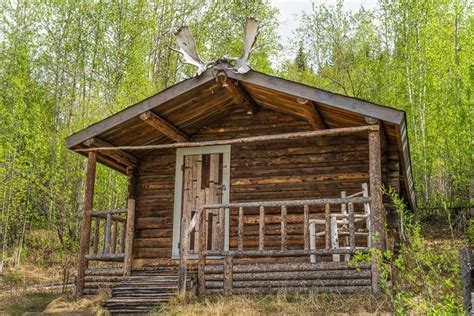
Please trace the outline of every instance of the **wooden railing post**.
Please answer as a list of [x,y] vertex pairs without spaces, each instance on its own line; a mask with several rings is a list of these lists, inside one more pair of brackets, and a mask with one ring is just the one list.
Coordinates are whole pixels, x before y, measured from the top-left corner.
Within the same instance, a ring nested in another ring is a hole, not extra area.
[[309,250],[309,243],[310,245],[309,236],[309,207],[308,205],[304,205],[304,226],[303,230],[304,238],[304,250]]
[[199,215],[199,241],[198,264],[198,293],[203,294],[205,290],[205,262],[206,240],[206,209],[202,209]]
[[97,157],[96,152],[89,152],[88,154],[86,186],[85,189],[84,206],[82,222],[82,227],[80,243],[79,263],[76,288],[76,297],[83,297],[85,277],[85,271],[88,266],[88,261],[86,257],[88,253],[90,244],[91,216],[90,215],[93,205],[93,200]]
[[98,253],[99,239],[100,222],[100,218],[99,217],[95,217],[94,229],[93,248],[93,253],[96,254]]
[[330,214],[331,212],[330,208],[330,204],[326,204],[325,207],[325,247],[326,249],[330,249],[331,245],[331,218]]
[[281,249],[283,250],[287,249],[287,207],[285,206],[281,206]]
[[259,226],[259,250],[263,250],[264,248],[264,244],[265,226],[265,211],[263,206],[260,206],[259,211],[260,211]]
[[[382,199],[381,184],[381,152],[380,129],[376,130],[369,130],[368,134],[369,150],[369,165],[370,187],[370,195],[371,201],[370,205],[372,238],[372,247],[382,252],[384,251],[385,232],[384,227],[385,219],[384,208]],[[380,273],[377,267],[377,253],[372,252],[372,290],[376,293],[380,291]]]
[[348,206],[348,219],[349,225],[348,223],[349,231],[349,244],[351,251],[354,251],[355,249],[355,242],[356,244],[355,237],[355,220],[354,207],[353,203],[349,203]]
[[111,235],[112,217],[112,213],[111,215],[110,213],[106,215],[105,238],[103,252],[105,254],[106,254],[110,253],[111,245]]
[[244,223],[243,221],[244,211],[243,207],[239,207],[238,224],[238,250],[241,251],[243,250],[243,231]]
[[180,258],[178,272],[178,291],[181,293],[185,293],[186,291],[187,265],[187,259],[189,251],[189,234],[188,229],[189,225],[188,214],[190,212],[186,212],[182,218],[181,232],[180,253]]
[[133,262],[133,243],[134,235],[135,213],[135,187],[136,177],[134,169],[127,169],[128,179],[128,191],[127,214],[126,228],[125,239],[125,246],[123,275],[127,276],[131,275],[131,273]]
[[111,253],[116,253],[117,247],[117,221],[113,220],[112,224],[111,239],[112,244],[111,245]]

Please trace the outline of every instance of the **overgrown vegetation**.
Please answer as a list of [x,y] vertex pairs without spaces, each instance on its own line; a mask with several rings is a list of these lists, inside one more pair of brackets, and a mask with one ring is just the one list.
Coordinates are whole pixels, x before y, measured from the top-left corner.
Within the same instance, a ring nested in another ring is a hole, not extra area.
[[443,224],[438,223],[435,228],[444,233],[448,232],[447,238],[441,239],[431,239],[423,236],[423,230],[429,230],[430,223],[423,227],[419,221],[415,218],[415,214],[407,209],[405,203],[391,187],[386,193],[391,199],[401,220],[401,244],[395,255],[389,250],[382,254],[373,249],[372,253],[367,255],[359,254],[355,256],[353,261],[356,266],[361,262],[370,262],[375,256],[382,278],[382,288],[393,310],[398,314],[415,313],[463,313],[463,306],[461,288],[460,260],[459,256],[462,245],[466,243],[466,239],[453,232],[452,224],[448,221]]

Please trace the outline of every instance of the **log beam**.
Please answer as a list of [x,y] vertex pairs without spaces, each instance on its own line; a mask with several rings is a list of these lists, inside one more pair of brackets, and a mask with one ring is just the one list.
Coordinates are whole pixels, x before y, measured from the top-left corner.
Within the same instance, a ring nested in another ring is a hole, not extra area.
[[232,96],[235,102],[246,110],[247,114],[254,114],[257,110],[257,106],[253,99],[250,96],[245,89],[238,85],[237,81],[228,78],[225,73],[221,73],[217,75],[217,80],[221,83],[222,87],[226,88],[227,90]]
[[189,141],[189,137],[183,132],[159,116],[151,111],[148,111],[140,115],[140,119],[149,125],[165,135],[176,142],[185,142]]
[[308,100],[306,110],[306,115],[307,119],[310,124],[315,130],[319,130],[328,128],[327,124],[325,123],[317,106],[314,102]]
[[84,200],[84,205],[80,243],[79,263],[76,287],[76,297],[83,297],[85,278],[85,271],[88,267],[88,261],[87,257],[89,250],[91,223],[91,218],[90,214],[93,206],[94,187],[95,183],[96,167],[97,154],[94,152],[89,152],[88,157],[87,169],[86,184]]
[[377,125],[369,125],[364,126],[341,128],[336,128],[314,131],[299,132],[270,135],[255,136],[231,139],[214,140],[197,142],[187,142],[167,144],[134,146],[104,147],[75,149],[74,151],[79,152],[102,151],[100,152],[122,150],[151,150],[175,148],[181,148],[198,147],[222,145],[240,144],[269,141],[288,140],[316,137],[349,135],[361,132],[378,131],[380,127]]
[[[133,168],[136,167],[138,159],[134,156],[122,150],[111,150],[102,152],[102,154],[124,165],[129,168]],[[97,137],[93,137],[84,142],[83,144],[90,148],[107,147],[114,148],[115,146]]]

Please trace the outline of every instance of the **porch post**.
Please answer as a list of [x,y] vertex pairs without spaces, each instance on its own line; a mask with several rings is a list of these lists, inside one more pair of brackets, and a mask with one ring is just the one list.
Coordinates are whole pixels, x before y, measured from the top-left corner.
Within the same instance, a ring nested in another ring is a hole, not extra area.
[[84,200],[84,204],[80,245],[79,262],[76,289],[76,297],[82,297],[84,293],[85,271],[88,267],[88,260],[85,256],[88,254],[90,241],[91,221],[90,213],[93,206],[93,201],[96,167],[96,162],[97,156],[96,152],[89,152],[88,157],[86,179],[86,183]]
[[[370,196],[371,200],[370,205],[371,213],[370,215],[372,219],[371,224],[372,238],[373,238],[371,246],[381,252],[384,252],[385,230],[384,226],[385,222],[385,214],[382,197],[381,187],[382,183],[381,178],[381,147],[380,124],[378,130],[369,130],[368,134],[369,150],[369,166],[370,188]],[[372,290],[376,293],[380,291],[380,272],[377,267],[377,254],[372,251]]]
[[131,275],[132,266],[133,262],[133,245],[134,233],[135,211],[135,200],[136,196],[135,192],[136,170],[130,168],[127,169],[128,183],[128,189],[127,212],[126,231],[125,242],[124,265],[123,271],[123,275],[127,276]]

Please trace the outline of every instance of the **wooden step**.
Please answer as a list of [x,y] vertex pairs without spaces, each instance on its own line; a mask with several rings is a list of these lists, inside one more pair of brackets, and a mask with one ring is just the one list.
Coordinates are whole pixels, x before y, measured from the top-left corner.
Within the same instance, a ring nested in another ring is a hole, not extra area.
[[[153,275],[134,275],[126,277],[112,289],[112,298],[105,300],[101,305],[113,314],[127,314],[146,313],[155,306],[168,302],[170,298],[178,292],[178,278],[176,274],[172,275]],[[194,276],[188,275],[186,282],[187,289],[191,289],[194,284]]]

